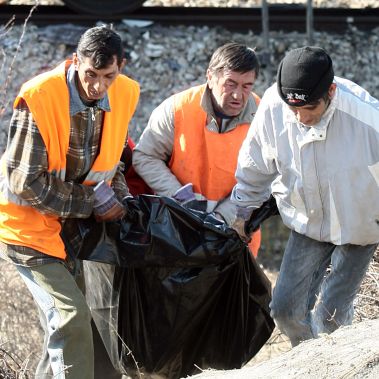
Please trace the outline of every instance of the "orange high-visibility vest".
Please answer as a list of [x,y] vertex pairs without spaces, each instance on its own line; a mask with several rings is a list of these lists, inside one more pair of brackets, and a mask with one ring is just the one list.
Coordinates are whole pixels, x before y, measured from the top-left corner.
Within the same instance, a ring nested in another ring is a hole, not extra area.
[[[173,150],[169,165],[170,169],[182,185],[192,183],[195,194],[205,197],[209,202],[215,203],[229,195],[236,183],[235,174],[237,164],[238,154],[243,141],[247,134],[250,124],[240,124],[234,129],[225,133],[216,133],[207,129],[207,115],[200,105],[202,96],[207,85],[199,85],[174,96],[174,139]],[[249,246],[256,257],[260,245],[260,231],[256,231]],[[259,102],[257,95],[253,94],[257,105]]]
[[[25,100],[32,114],[47,149],[49,173],[65,180],[66,162],[66,157],[69,145],[70,129],[69,92],[66,81],[66,71],[72,61],[65,61],[55,69],[37,76],[23,85],[14,103],[15,108],[21,99]],[[66,255],[63,242],[60,237],[61,225],[60,219],[57,215],[45,214],[30,206],[28,202],[9,191],[4,174],[3,173],[0,184],[0,240],[6,243],[30,247],[45,254],[64,259]],[[85,184],[93,184],[102,180],[111,181],[117,168],[122,152],[127,134],[128,124],[135,110],[139,96],[139,87],[138,83],[123,75],[118,75],[108,90],[108,94],[111,111],[104,114],[104,121],[99,153],[85,180]],[[4,171],[6,160],[5,152],[1,164]]]

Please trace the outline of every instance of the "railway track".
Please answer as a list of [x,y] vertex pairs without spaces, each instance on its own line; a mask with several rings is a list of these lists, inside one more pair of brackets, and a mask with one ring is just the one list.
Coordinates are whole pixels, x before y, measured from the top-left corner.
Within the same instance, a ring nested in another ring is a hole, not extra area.
[[[261,8],[257,7],[249,8],[196,8],[174,7],[142,7],[132,13],[99,16],[90,14],[80,14],[76,13],[65,6],[39,6],[32,15],[31,22],[40,25],[59,23],[71,23],[91,25],[100,20],[106,22],[117,22],[125,19],[154,21],[166,25],[175,25],[179,24],[194,25],[222,26],[233,30],[245,30],[250,29],[256,32],[262,31],[261,20]],[[379,26],[379,8],[352,9],[340,8],[313,8],[314,30],[340,32],[344,32],[351,24],[362,30],[369,30]],[[305,31],[306,25],[306,8],[301,6],[279,6],[271,5],[269,9],[269,20],[270,30],[297,31]],[[31,6],[19,5],[0,5],[0,22],[4,23],[14,16],[16,23],[22,23],[29,14]]]

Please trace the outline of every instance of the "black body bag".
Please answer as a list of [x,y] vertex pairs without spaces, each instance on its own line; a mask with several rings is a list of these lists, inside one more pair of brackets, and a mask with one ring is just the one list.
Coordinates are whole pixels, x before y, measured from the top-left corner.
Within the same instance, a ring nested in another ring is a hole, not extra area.
[[230,369],[240,368],[258,352],[270,336],[274,328],[274,323],[269,314],[269,303],[271,299],[271,284],[250,253],[247,246],[238,236],[236,232],[212,216],[200,211],[185,209],[170,198],[155,196],[141,195],[125,201],[128,211],[127,216],[119,222],[97,223],[90,219],[81,221],[77,224],[84,239],[77,258],[101,263],[85,262],[86,296],[95,322],[113,364],[119,371],[134,376],[136,372],[155,373],[174,379],[200,372],[199,368]]

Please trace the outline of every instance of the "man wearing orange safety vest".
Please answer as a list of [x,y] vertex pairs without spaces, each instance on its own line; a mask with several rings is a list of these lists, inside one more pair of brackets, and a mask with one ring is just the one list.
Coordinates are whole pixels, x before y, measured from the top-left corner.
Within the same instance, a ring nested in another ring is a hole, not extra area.
[[[203,205],[206,212],[214,212],[215,216],[230,224],[235,219],[236,209],[229,199],[231,191],[236,182],[235,177],[238,153],[258,106],[259,98],[251,91],[259,72],[259,64],[255,52],[249,47],[236,43],[228,43],[218,48],[212,56],[207,71],[207,83],[189,89],[168,98],[154,110],[139,142],[133,152],[133,164],[136,171],[155,193],[173,198],[183,204],[194,202]],[[250,247],[256,257],[260,243],[260,230],[253,234]]]
[[90,310],[75,279],[77,273],[75,261],[67,256],[61,233],[70,219],[94,216],[98,222],[120,219],[126,212],[120,200],[129,194],[119,162],[127,136],[128,124],[135,110],[139,96],[139,87],[136,82],[121,74],[124,63],[121,37],[110,28],[103,26],[89,29],[82,35],[72,60],[67,60],[54,69],[37,76],[23,85],[14,103],[14,111],[9,131],[7,148],[1,159],[0,184],[0,255],[14,264],[32,294],[37,305],[45,335],[43,352],[35,376],[42,379],[47,378],[94,379],[94,357]]

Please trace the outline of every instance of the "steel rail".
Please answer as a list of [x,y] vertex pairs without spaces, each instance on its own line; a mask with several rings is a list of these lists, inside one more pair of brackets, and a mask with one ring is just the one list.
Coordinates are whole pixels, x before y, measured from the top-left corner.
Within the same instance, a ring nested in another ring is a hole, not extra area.
[[[118,22],[124,19],[141,20],[147,20],[159,23],[163,25],[197,25],[220,26],[231,29],[240,30],[251,30],[261,33],[262,25],[261,7],[245,8],[198,8],[176,7],[143,7],[132,13],[122,13],[109,16],[101,16],[89,14],[80,14],[76,13],[65,6],[44,6],[40,5],[33,14],[31,20],[34,24],[41,25],[63,23],[72,23],[90,25],[98,21],[111,22]],[[362,30],[369,30],[379,26],[379,8],[350,9],[342,8],[314,8],[314,28],[319,31],[344,32],[350,25]],[[306,7],[298,6],[279,6],[271,5],[269,9],[269,25],[270,31],[277,30],[306,32]],[[16,23],[22,23],[29,13],[31,6],[19,5],[0,5],[0,22],[5,23],[14,15]]]

